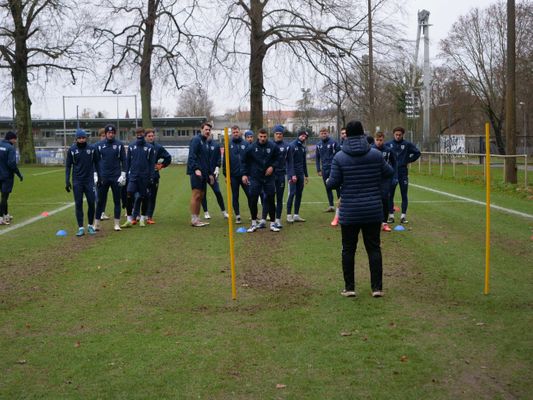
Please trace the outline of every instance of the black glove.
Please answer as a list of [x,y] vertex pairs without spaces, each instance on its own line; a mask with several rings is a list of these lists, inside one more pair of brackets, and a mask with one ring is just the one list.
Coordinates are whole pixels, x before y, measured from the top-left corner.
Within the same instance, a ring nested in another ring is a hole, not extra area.
[[69,183],[67,183],[65,187],[65,189],[69,194],[71,190],[71,184]]
[[19,172],[17,175],[18,175],[20,182],[24,181],[23,180],[23,176],[22,173]]

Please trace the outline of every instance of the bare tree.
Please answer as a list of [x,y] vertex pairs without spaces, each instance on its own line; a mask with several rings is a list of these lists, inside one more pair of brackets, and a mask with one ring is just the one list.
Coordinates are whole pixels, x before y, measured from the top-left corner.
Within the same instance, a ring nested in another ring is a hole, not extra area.
[[318,73],[325,76],[331,73],[331,68],[326,65],[328,59],[330,65],[340,63],[333,56],[339,52],[346,54],[346,58],[353,57],[365,47],[362,41],[366,27],[366,1],[361,0],[348,2],[340,0],[324,2],[309,0],[254,0],[246,1],[219,0],[216,6],[227,10],[222,24],[214,39],[213,61],[232,69],[239,65],[241,56],[248,56],[248,76],[250,91],[251,129],[260,129],[263,124],[263,97],[266,92],[265,84],[264,63],[268,53],[275,50],[277,60],[281,71],[297,60],[308,64]]
[[31,101],[28,87],[31,81],[48,80],[53,71],[67,72],[70,76],[72,83],[76,83],[75,73],[83,68],[75,66],[83,54],[81,37],[83,32],[83,24],[67,24],[67,20],[71,21],[76,17],[83,20],[83,14],[74,3],[57,0],[9,0],[0,2],[0,19],[3,23],[0,27],[0,68],[9,70],[12,76],[13,88],[13,95],[16,112],[16,125],[21,161],[27,163],[32,163],[36,162],[32,130],[31,111]]
[[115,24],[113,28],[94,28],[99,44],[105,49],[110,48],[111,65],[108,71],[104,91],[117,91],[116,86],[123,74],[131,75],[134,71],[139,71],[142,114],[142,122],[144,126],[151,126],[153,78],[157,76],[162,86],[170,84],[178,90],[190,79],[197,79],[197,70],[196,51],[199,46],[197,41],[205,37],[194,33],[196,30],[195,21],[193,17],[197,4],[196,0],[185,1],[171,0],[126,0],[114,1],[106,0],[101,2],[101,6],[108,18],[106,26]]
[[[463,16],[454,24],[448,37],[441,42],[442,54],[450,68],[455,71],[459,79],[466,85],[479,101],[484,112],[491,124],[495,135],[497,147],[500,154],[505,154],[505,146],[503,134],[505,115],[504,99],[506,90],[506,39],[507,29],[505,5],[501,2],[484,9],[473,8],[467,15]],[[516,39],[517,59],[531,58],[523,52],[531,51],[530,37],[533,20],[533,6],[528,2],[518,3],[516,14]]]
[[209,120],[211,119],[213,112],[214,105],[212,100],[209,98],[207,90],[203,89],[201,85],[194,85],[183,90],[178,101],[178,106],[176,110],[176,116],[205,116]]

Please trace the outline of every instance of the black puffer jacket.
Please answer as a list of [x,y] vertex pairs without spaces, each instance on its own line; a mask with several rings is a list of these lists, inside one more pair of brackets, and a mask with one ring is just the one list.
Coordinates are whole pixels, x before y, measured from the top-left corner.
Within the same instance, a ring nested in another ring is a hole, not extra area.
[[394,171],[386,162],[378,150],[370,148],[365,136],[353,136],[347,138],[343,144],[342,151],[336,154],[333,159],[331,172],[326,184],[329,189],[341,188],[341,196],[339,220],[340,224],[345,225],[373,223],[380,223],[383,219],[381,193],[380,185],[383,178],[392,176]]

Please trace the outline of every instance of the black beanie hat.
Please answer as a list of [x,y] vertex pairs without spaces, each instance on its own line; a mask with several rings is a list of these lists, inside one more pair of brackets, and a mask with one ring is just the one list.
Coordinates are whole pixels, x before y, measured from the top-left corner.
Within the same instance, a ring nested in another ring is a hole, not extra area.
[[107,133],[108,132],[116,132],[116,129],[114,125],[110,124],[109,124],[104,127],[104,131]]
[[364,130],[361,122],[356,120],[349,121],[346,127],[346,134],[348,137],[355,136],[359,136],[364,135]]
[[8,131],[5,136],[5,140],[17,139],[17,135],[13,132],[12,131]]

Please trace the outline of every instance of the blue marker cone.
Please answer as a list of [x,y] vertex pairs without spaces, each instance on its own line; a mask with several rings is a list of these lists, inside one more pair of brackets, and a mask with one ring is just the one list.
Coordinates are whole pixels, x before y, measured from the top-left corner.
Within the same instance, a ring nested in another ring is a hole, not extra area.
[[67,236],[67,231],[65,230],[59,230],[56,232],[56,236],[62,237]]
[[241,227],[237,229],[236,232],[239,233],[246,233],[247,231],[248,230],[244,227]]
[[402,225],[398,225],[396,226],[395,226],[394,230],[397,231],[405,231],[405,229]]

